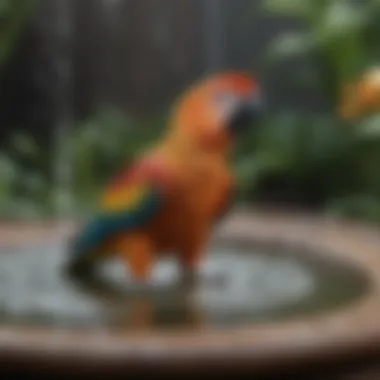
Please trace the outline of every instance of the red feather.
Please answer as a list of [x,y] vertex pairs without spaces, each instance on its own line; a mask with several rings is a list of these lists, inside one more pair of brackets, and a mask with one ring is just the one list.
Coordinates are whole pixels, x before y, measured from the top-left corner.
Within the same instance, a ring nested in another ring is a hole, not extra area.
[[155,157],[150,157],[143,160],[135,162],[135,163],[121,171],[110,183],[109,190],[115,190],[133,183],[148,180],[150,184],[156,184],[165,188],[172,183],[173,176],[169,171],[167,167]]

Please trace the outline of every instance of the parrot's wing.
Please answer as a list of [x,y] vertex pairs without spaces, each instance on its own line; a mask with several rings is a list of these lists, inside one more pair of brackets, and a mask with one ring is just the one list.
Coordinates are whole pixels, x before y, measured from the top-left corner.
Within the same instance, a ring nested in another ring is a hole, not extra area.
[[74,239],[71,246],[71,259],[77,261],[86,261],[90,257],[94,258],[98,256],[99,251],[109,239],[118,234],[138,228],[150,222],[158,213],[162,209],[166,199],[165,195],[170,189],[172,176],[165,166],[152,161],[140,162],[123,172],[114,180],[106,191],[100,205],[100,213],[89,223],[84,228]]

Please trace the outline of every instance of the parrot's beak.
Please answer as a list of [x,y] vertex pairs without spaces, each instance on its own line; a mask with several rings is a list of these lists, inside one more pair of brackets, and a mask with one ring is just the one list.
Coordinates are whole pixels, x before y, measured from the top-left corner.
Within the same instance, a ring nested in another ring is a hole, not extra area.
[[264,112],[264,107],[263,102],[261,97],[255,95],[248,99],[243,101],[237,106],[230,119],[228,123],[228,129],[232,135],[240,134],[241,133],[258,123],[262,119]]

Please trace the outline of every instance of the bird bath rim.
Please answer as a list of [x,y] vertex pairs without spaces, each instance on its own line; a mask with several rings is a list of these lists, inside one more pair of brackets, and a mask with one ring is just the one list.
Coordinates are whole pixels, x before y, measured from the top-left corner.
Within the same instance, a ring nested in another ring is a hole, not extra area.
[[[61,329],[25,328],[12,328],[6,325],[0,326],[0,359],[40,362],[58,366],[71,365],[99,370],[120,367],[169,366],[194,367],[227,365],[235,368],[245,365],[257,370],[272,370],[275,363],[278,371],[281,363],[286,366],[329,361],[352,357],[369,350],[380,349],[380,276],[379,231],[350,223],[313,216],[297,214],[239,211],[232,214],[220,227],[216,235],[232,241],[250,241],[254,244],[277,245],[285,248],[300,247],[330,262],[353,267],[367,276],[371,285],[368,292],[358,300],[342,308],[321,314],[310,315],[286,321],[240,327],[223,330],[167,331],[129,333],[128,338],[112,333],[81,332]],[[62,236],[76,227],[71,223],[62,223],[59,231],[54,223],[44,224],[0,226],[0,243],[5,244],[35,243],[50,240],[58,234]]]

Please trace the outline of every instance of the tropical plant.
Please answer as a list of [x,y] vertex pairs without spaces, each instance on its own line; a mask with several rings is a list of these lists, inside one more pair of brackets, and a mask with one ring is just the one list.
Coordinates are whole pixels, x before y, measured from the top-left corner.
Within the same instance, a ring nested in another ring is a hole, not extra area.
[[[64,141],[56,141],[57,150],[47,152],[38,146],[37,142],[29,136],[24,134],[17,134],[13,136],[7,150],[0,155],[0,170],[2,177],[0,184],[0,212],[1,218],[43,218],[55,216],[69,216],[78,215],[92,210],[95,201],[104,182],[150,143],[161,129],[161,119],[142,121],[137,121],[113,110],[102,110],[72,128],[74,132]],[[63,152],[68,152],[63,159],[68,172],[60,179],[60,168]]]
[[256,200],[288,201],[320,207],[337,215],[364,217],[380,221],[379,203],[380,195],[380,171],[377,166],[380,159],[380,120],[378,116],[363,120],[356,126],[345,125],[335,114],[342,86],[380,59],[380,5],[380,1],[318,0],[264,0],[264,11],[301,21],[302,28],[278,35],[268,47],[263,67],[271,69],[276,63],[305,59],[311,63],[309,70],[303,73],[289,69],[285,86],[291,90],[300,86],[309,86],[313,91],[321,90],[328,106],[327,112],[316,114],[303,114],[297,110],[281,112],[268,118],[255,138],[247,139],[243,148],[237,157],[237,168],[242,180],[244,195]]
[[303,26],[297,30],[281,34],[274,39],[268,50],[268,59],[273,60],[286,60],[294,58],[309,58],[314,64],[314,68],[300,78],[297,72],[293,74],[293,85],[310,85],[315,87],[321,84],[325,95],[328,99],[331,106],[335,106],[339,98],[342,86],[354,77],[362,70],[380,59],[380,49],[377,38],[380,32],[379,22],[380,18],[380,3],[376,0],[361,1],[343,0],[264,0],[263,4],[266,11],[299,20]]

